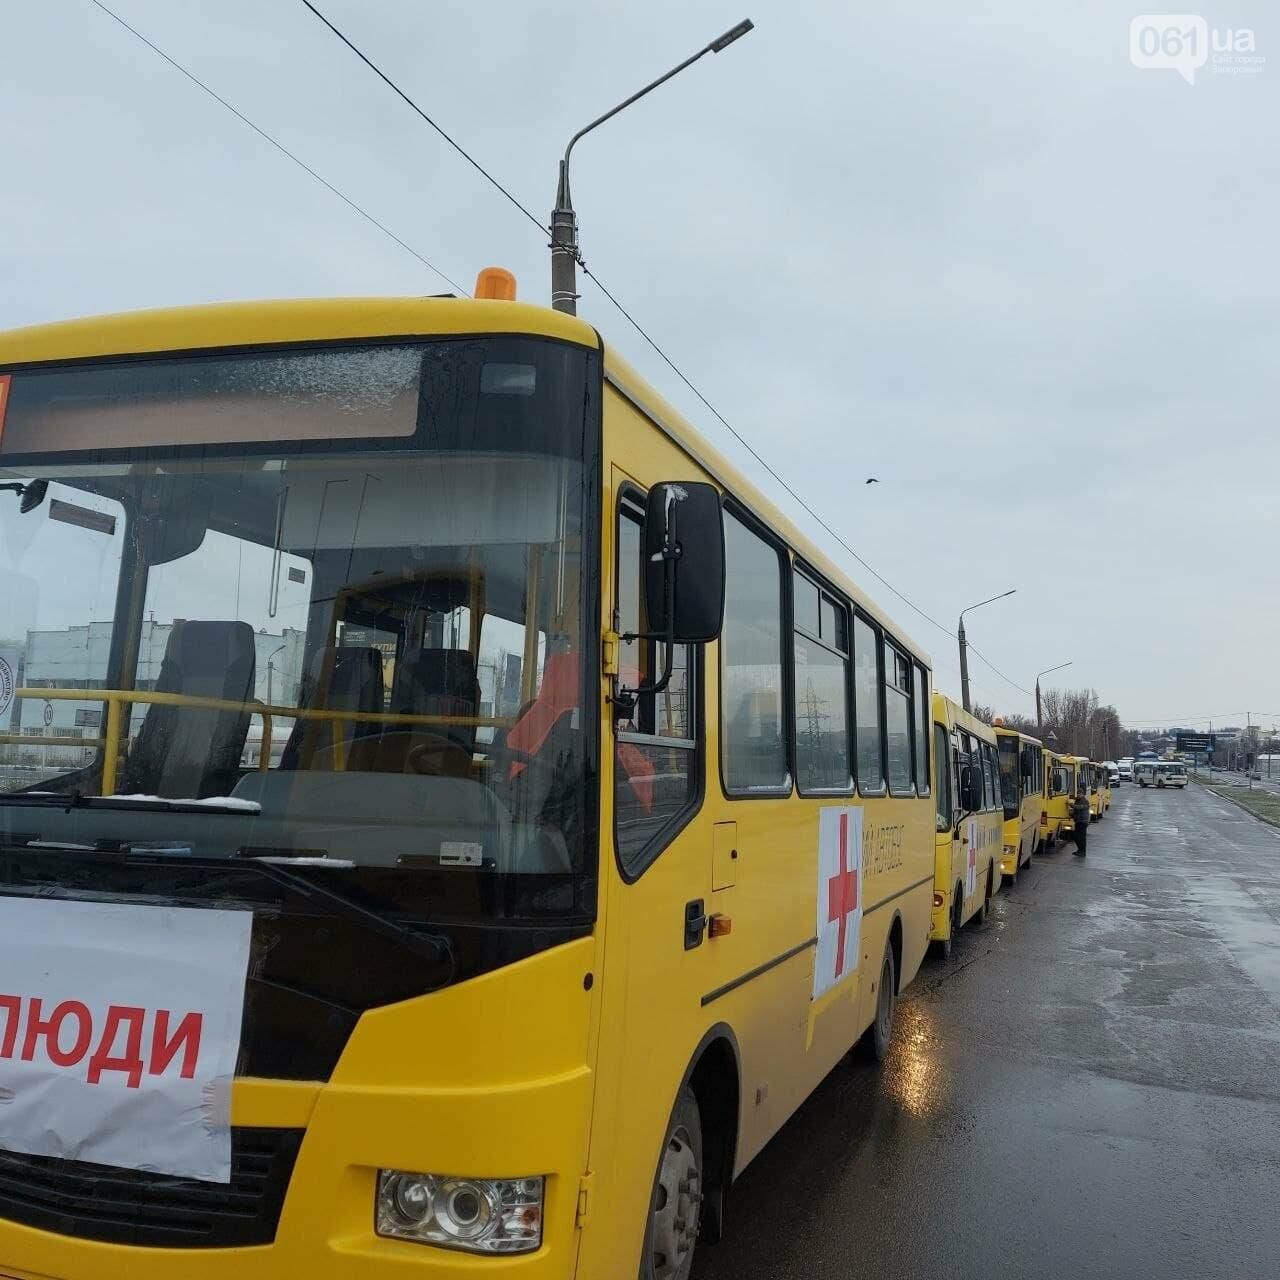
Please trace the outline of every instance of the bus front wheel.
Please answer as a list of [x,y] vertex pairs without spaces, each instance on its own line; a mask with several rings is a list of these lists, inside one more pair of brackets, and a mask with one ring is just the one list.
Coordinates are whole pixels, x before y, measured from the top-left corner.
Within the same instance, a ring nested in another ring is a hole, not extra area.
[[703,1155],[701,1114],[696,1097],[687,1086],[680,1090],[668,1128],[652,1194],[642,1262],[639,1274],[640,1280],[686,1280],[690,1273],[699,1228],[703,1191]]

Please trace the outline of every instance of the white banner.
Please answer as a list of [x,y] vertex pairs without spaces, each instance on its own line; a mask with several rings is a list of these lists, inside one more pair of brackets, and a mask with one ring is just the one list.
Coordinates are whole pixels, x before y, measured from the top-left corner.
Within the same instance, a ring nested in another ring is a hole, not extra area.
[[816,932],[818,940],[814,974],[813,999],[817,998],[857,970],[859,952],[860,922],[863,908],[861,883],[863,815],[861,807],[828,807],[820,810]]
[[226,1183],[230,1181],[230,1093],[239,1046],[252,923],[252,912],[0,897],[0,1148]]
[[7,732],[10,710],[13,704],[15,691],[18,686],[18,675],[21,657],[20,651],[13,648],[0,648],[0,732]]

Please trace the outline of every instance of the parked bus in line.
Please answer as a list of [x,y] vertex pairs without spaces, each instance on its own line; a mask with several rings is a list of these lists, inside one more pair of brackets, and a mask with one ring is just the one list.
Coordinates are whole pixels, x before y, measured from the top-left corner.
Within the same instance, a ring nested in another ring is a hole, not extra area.
[[1046,748],[1044,753],[1045,791],[1042,802],[1040,842],[1042,849],[1053,847],[1065,832],[1072,830],[1071,801],[1074,795],[1076,766],[1073,757],[1050,751]]
[[[38,1061],[5,1060],[0,1269],[18,1276],[222,1280],[448,1278],[688,1277],[695,1249],[719,1236],[731,1182],[851,1047],[885,1055],[898,994],[916,974],[929,942],[935,877],[929,660],[901,629],[580,319],[518,302],[507,272],[483,275],[475,299],[349,299],[214,305],[76,321],[0,334],[0,479],[22,542],[5,546],[3,587],[23,596],[33,627],[61,626],[66,598],[95,602],[106,622],[101,666],[15,694],[102,713],[92,761],[0,798],[7,955],[38,948],[41,992],[9,986],[7,1013]],[[255,698],[257,634],[297,631],[306,674],[298,700]],[[159,677],[139,677],[139,637],[146,618],[173,625]],[[252,718],[294,723],[283,750],[244,754]],[[70,999],[85,1046],[43,1024],[39,997]],[[981,773],[994,803],[996,762],[984,754]]]
[[982,923],[1001,884],[1000,866],[1003,820],[996,738],[991,727],[945,695],[934,690],[932,701],[934,788],[936,811],[935,862],[931,939],[942,956],[950,956],[953,938],[970,919]]
[[998,746],[1004,821],[1001,864],[1003,874],[1011,883],[1015,881],[1021,867],[1030,863],[1039,838],[1040,819],[1044,796],[1044,774],[1043,747],[1040,741],[1004,725],[998,716],[994,726]]
[[1096,822],[1104,816],[1110,804],[1110,788],[1105,765],[1088,759],[1084,766],[1084,776],[1087,781],[1090,805],[1090,822]]

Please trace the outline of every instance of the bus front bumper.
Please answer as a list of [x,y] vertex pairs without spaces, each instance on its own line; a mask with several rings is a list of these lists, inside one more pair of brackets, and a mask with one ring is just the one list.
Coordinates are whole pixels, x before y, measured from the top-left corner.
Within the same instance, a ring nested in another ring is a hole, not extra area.
[[[572,1280],[577,1261],[579,1190],[586,1167],[594,1078],[587,1062],[590,1002],[581,977],[591,966],[593,939],[582,939],[437,993],[370,1011],[361,1018],[329,1083],[237,1079],[232,1102],[232,1129],[292,1129],[302,1137],[270,1242],[239,1247],[200,1247],[200,1232],[192,1232],[193,1247],[145,1247],[91,1239],[93,1225],[77,1231],[76,1221],[102,1220],[91,1199],[69,1205],[65,1223],[52,1230],[7,1219],[0,1200],[0,1277],[22,1280],[416,1280],[510,1280]],[[380,1170],[475,1179],[543,1179],[541,1244],[524,1253],[478,1254],[377,1234],[374,1219]],[[131,1223],[143,1214],[141,1205],[118,1210]]]

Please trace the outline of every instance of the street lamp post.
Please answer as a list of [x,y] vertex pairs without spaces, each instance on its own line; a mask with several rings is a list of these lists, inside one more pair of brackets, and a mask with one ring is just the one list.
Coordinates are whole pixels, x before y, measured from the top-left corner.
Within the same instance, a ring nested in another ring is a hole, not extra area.
[[266,701],[268,706],[273,706],[273,684],[274,658],[288,647],[287,642],[277,647],[269,656],[266,664],[267,674]]
[[728,31],[575,133],[569,141],[560,164],[555,206],[551,215],[552,294],[551,303],[553,309],[575,316],[577,299],[576,272],[579,255],[577,220],[571,199],[569,175],[570,154],[578,140],[695,62],[708,53],[719,53],[753,29],[752,20],[745,19]]
[[1065,668],[1073,664],[1069,661],[1052,668],[1037,673],[1035,680],[1035,690],[1037,729],[1038,733],[1042,733],[1042,722],[1040,677]]
[[971,711],[967,656],[967,644],[963,618],[965,614],[997,600],[1005,598],[1015,593],[1016,589],[1010,590],[965,608],[960,612],[957,636],[958,636],[963,708],[967,711]]

